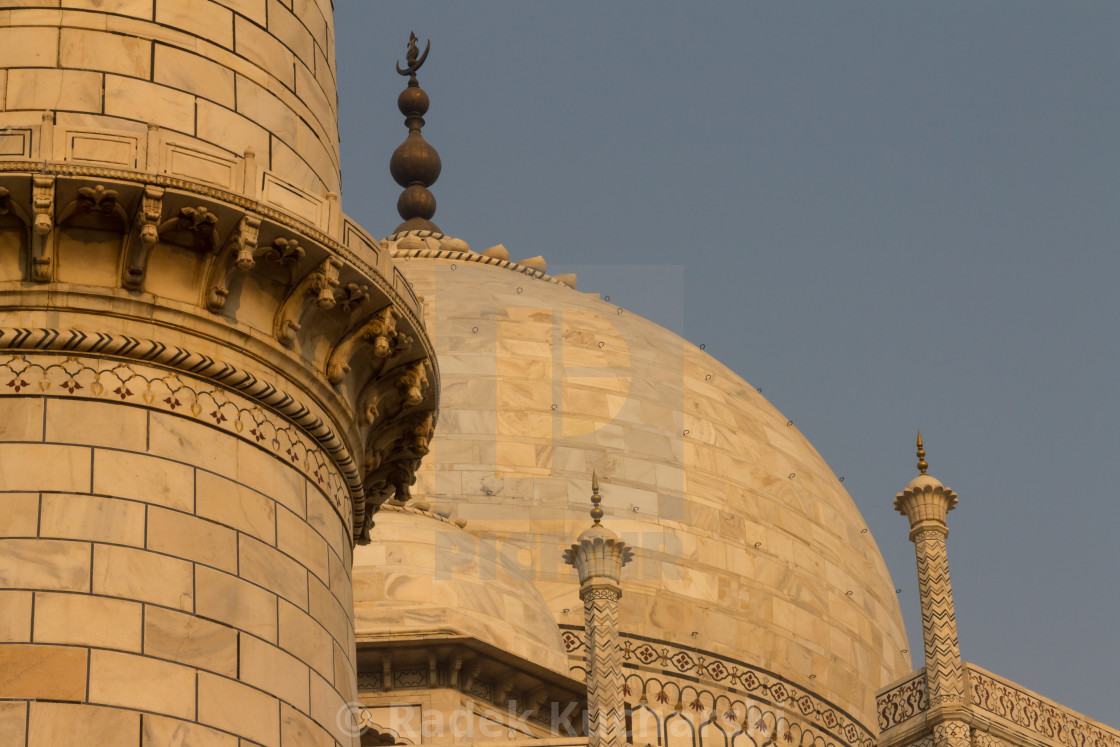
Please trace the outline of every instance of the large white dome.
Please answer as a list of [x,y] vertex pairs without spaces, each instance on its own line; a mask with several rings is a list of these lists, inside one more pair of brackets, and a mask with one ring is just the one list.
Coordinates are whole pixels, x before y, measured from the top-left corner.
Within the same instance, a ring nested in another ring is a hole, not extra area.
[[426,250],[398,251],[399,265],[424,301],[426,322],[437,351],[441,380],[441,418],[414,492],[468,522],[468,530],[526,569],[561,624],[582,625],[577,578],[561,560],[561,552],[587,524],[591,470],[600,474],[607,525],[637,549],[637,558],[624,572],[620,615],[623,634],[751,663],[833,703],[873,729],[875,690],[911,671],[904,629],[893,585],[880,554],[856,507],[828,466],[792,424],[739,376],[693,345],[649,321],[520,266],[475,254],[439,251],[430,239]]

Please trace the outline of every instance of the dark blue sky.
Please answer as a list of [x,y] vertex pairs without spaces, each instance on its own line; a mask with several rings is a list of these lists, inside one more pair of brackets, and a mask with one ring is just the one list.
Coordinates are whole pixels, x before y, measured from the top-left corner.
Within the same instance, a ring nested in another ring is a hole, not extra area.
[[1120,85],[1120,3],[954,2],[920,3],[406,2],[402,0],[344,0],[336,3],[343,135],[344,209],[378,237],[398,224],[387,158],[406,133],[394,102],[404,80],[392,72],[412,30],[433,44],[420,79],[433,100],[425,133],[443,157],[436,222],[478,250],[503,242],[516,258],[544,254],[552,272],[580,272],[580,290],[597,291],[700,344],[756,386],[802,430],[836,471],[862,511],[898,586],[916,663],[922,650],[913,551],[891,501],[914,473],[913,430],[923,428],[932,472],[960,494],[960,507],[950,515],[950,557],[963,657],[1099,720],[1120,727],[1120,582],[1120,500],[1111,479],[1117,463],[1120,349],[1116,286],[1120,276]]

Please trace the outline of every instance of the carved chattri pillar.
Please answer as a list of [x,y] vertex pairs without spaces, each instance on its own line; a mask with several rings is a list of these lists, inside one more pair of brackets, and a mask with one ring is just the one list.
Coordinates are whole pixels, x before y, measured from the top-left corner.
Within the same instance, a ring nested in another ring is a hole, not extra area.
[[339,213],[331,0],[302,2],[299,19],[281,3],[211,2],[69,2],[65,11],[0,2],[0,339],[0,719],[19,731],[3,731],[3,744],[54,745],[72,741],[77,724],[89,743],[164,745],[239,741],[273,745],[357,744],[346,717],[356,692],[351,570],[353,544],[364,540],[373,511],[392,494],[404,499],[434,427],[439,374],[417,299],[382,245]]
[[948,534],[946,515],[958,504],[956,493],[925,472],[928,468],[920,432],[917,439],[919,473],[894,500],[894,507],[909,519],[910,539],[915,544],[925,655],[925,673],[931,709],[944,711],[944,719],[933,729],[937,747],[967,747],[970,742],[968,725],[952,717],[966,702],[963,673],[948,565],[946,542]]
[[601,525],[602,512],[597,477],[593,474],[593,526],[581,534],[564,556],[565,561],[576,568],[581,583],[580,596],[584,604],[586,638],[587,700],[589,747],[617,747],[626,741],[625,726],[624,680],[619,642],[618,602],[621,596],[620,580],[622,567],[632,559],[633,551],[621,539]]

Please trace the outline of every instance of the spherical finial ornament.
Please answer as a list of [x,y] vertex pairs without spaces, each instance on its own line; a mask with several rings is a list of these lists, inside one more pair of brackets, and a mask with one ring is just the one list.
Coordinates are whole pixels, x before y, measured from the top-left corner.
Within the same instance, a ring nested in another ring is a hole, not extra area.
[[600,504],[602,499],[599,493],[599,487],[597,478],[597,474],[593,470],[592,479],[592,494],[591,499],[593,507],[590,513],[596,525],[600,524],[604,514]]
[[422,136],[421,130],[425,123],[423,116],[429,108],[429,97],[419,86],[416,74],[425,61],[430,50],[430,40],[421,56],[418,48],[416,35],[411,33],[404,69],[397,63],[397,72],[409,78],[407,87],[398,97],[398,108],[405,117],[405,124],[409,131],[407,138],[394,152],[390,161],[390,172],[394,179],[404,190],[398,199],[397,209],[404,222],[394,230],[394,234],[415,230],[424,230],[442,233],[431,220],[436,210],[436,200],[428,188],[439,178],[442,166],[438,153]]
[[917,450],[916,455],[919,460],[917,467],[922,475],[925,475],[929,466],[925,459],[926,454],[923,447],[923,442],[919,428],[917,436]]

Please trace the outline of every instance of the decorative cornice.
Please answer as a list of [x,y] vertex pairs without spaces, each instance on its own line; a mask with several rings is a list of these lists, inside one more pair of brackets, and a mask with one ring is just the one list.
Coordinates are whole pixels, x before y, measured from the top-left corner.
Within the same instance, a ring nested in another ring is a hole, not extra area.
[[406,250],[393,248],[391,252],[392,259],[408,262],[414,259],[433,259],[474,263],[493,266],[523,274],[530,278],[568,287],[566,283],[544,272],[523,264],[469,251],[464,251],[440,249],[420,249]]
[[48,177],[70,177],[95,181],[103,179],[128,182],[143,186],[152,186],[173,189],[206,197],[240,208],[261,218],[285,227],[322,245],[371,278],[381,292],[398,304],[410,323],[418,329],[422,328],[419,304],[399,293],[392,286],[392,278],[386,278],[346,246],[314,226],[292,215],[240,194],[169,175],[115,168],[85,166],[64,162],[31,162],[25,159],[0,161],[0,173],[23,173]]

